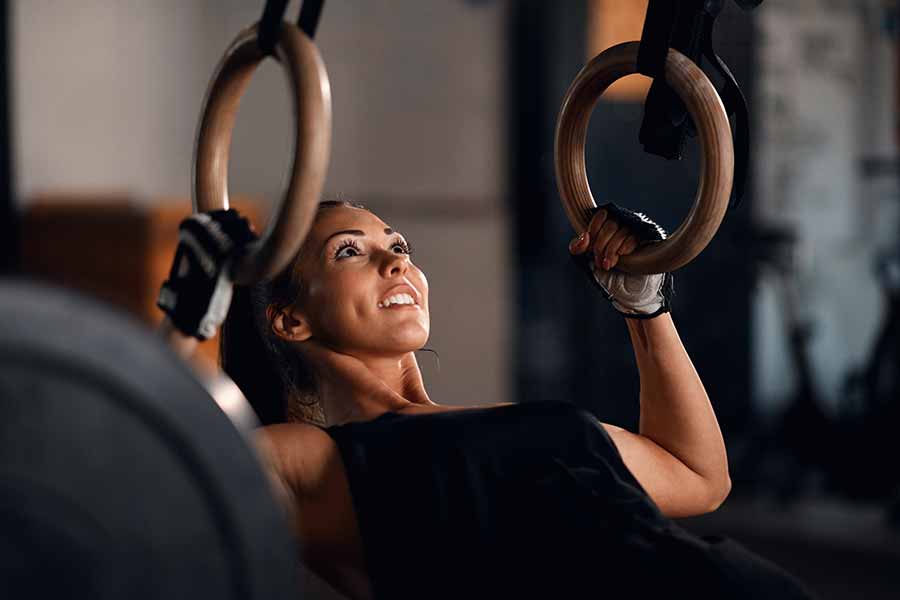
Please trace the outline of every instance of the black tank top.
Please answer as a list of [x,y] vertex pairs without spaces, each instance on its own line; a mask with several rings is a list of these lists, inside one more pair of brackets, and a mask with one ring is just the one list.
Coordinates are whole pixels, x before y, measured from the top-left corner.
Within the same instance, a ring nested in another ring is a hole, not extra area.
[[378,600],[501,598],[616,598],[627,593],[631,597],[811,598],[789,574],[726,538],[697,538],[663,516],[624,464],[607,433],[591,413],[564,402],[538,402],[450,412],[418,414],[386,413],[373,420],[336,426],[325,429],[339,447],[347,473],[374,595]]

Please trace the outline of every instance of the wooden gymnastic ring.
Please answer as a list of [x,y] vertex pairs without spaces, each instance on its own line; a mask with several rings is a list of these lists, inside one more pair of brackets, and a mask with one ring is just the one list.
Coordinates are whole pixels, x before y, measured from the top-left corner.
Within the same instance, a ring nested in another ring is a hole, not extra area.
[[[259,240],[253,244],[235,270],[235,282],[247,284],[273,277],[285,268],[297,253],[312,224],[323,187],[328,165],[331,139],[331,91],[326,69],[314,43],[297,27],[283,22],[274,54],[286,72],[292,96],[295,138],[291,176],[286,193]],[[229,208],[228,181],[228,164],[233,127],[241,97],[257,66],[265,58],[257,45],[257,24],[241,32],[231,44],[214,72],[204,100],[196,142],[193,165],[193,204],[195,212]]]
[[[700,68],[680,52],[670,49],[666,62],[666,81],[682,100],[696,125],[701,152],[701,165],[699,186],[694,204],[684,221],[666,240],[641,247],[631,254],[620,258],[617,268],[633,273],[657,273],[673,271],[687,264],[703,250],[718,230],[727,208],[732,187],[734,167],[734,151],[729,121],[723,105],[714,87]],[[622,77],[636,73],[639,42],[627,42],[609,48],[594,58],[580,71],[567,92],[558,118],[555,141],[555,166],[558,189],[569,220],[578,234],[589,227],[591,211],[596,205],[589,186],[585,164],[585,141],[590,116],[598,100],[607,87]]]

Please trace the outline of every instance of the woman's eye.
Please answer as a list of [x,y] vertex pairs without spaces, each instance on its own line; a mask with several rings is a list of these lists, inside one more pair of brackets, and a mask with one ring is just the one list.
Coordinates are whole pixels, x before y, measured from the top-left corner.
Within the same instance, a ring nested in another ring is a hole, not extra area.
[[[350,243],[340,246],[335,253],[335,258],[342,258],[355,256],[359,254],[359,249],[353,243]],[[347,252],[352,252],[352,254],[347,254]]]
[[396,248],[399,247],[401,252],[402,253],[410,255],[413,253],[412,249],[408,243],[402,240],[399,240],[393,244],[392,248]]
[[[335,259],[340,259],[362,255],[360,249],[354,241],[348,241],[338,247],[334,254]],[[390,249],[396,253],[398,248],[400,249],[399,253],[406,254],[412,254],[412,250],[407,243],[401,241],[397,241],[390,246]]]

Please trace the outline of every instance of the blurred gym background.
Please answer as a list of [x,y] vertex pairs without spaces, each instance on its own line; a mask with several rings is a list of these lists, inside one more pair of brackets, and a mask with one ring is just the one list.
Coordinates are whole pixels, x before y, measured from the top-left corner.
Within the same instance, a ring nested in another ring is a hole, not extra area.
[[[728,444],[734,487],[728,502],[714,514],[684,521],[694,531],[731,536],[796,574],[823,598],[897,598],[900,593],[900,469],[893,463],[900,454],[900,214],[897,151],[897,2],[880,0],[768,0],[748,14],[729,1],[714,33],[717,47],[741,84],[751,109],[751,176],[748,192],[705,252],[677,274],[673,317],[710,394]],[[440,2],[351,0],[327,2],[316,38],[332,83],[335,137],[325,195],[362,201],[408,238],[431,284],[432,334],[429,344],[441,357],[419,356],[432,399],[447,404],[566,399],[588,408],[604,420],[636,429],[638,378],[623,322],[570,263],[566,246],[573,234],[557,196],[553,171],[553,131],[562,96],[584,62],[612,44],[639,38],[647,0],[444,0]],[[260,17],[263,1],[0,1],[0,208],[3,212],[0,259],[4,274],[44,279],[97,296],[152,325],[161,319],[153,303],[173,256],[177,224],[190,210],[190,170],[196,122],[208,77],[235,33]],[[698,171],[697,147],[690,141],[683,161],[671,162],[644,154],[637,138],[648,80],[636,75],[611,88],[595,111],[589,133],[588,165],[595,197],[645,211],[672,231],[694,198]],[[232,149],[230,183],[236,206],[262,225],[285,183],[291,144],[287,90],[277,64],[264,62],[241,105]]]

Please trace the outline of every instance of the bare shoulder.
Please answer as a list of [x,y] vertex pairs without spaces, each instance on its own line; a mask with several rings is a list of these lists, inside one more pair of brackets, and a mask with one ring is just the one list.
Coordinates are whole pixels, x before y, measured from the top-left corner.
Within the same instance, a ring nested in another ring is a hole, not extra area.
[[300,423],[284,423],[264,427],[257,430],[257,443],[270,466],[286,486],[297,496],[307,495],[317,489],[325,477],[329,468],[339,461],[339,452],[334,442],[328,434],[320,428],[312,425]]
[[282,423],[266,426],[257,430],[257,434],[281,449],[286,449],[300,442],[313,443],[323,443],[327,440],[331,439],[329,435],[319,427],[306,423],[293,422],[289,423]]
[[298,423],[271,425],[257,431],[257,442],[268,456],[269,470],[273,479],[277,479],[286,490],[283,499],[294,534],[299,543],[301,560],[316,574],[349,598],[370,598],[371,594],[367,577],[361,539],[348,482],[338,448],[328,433],[317,426]]
[[605,429],[607,433],[611,435],[611,436],[615,434],[618,435],[623,432],[630,433],[628,430],[618,426],[603,422],[600,422],[601,426]]

